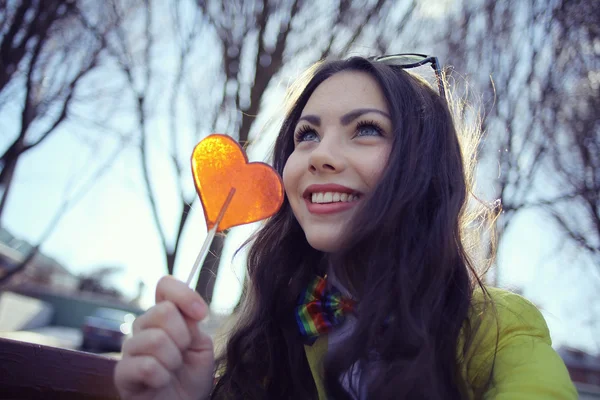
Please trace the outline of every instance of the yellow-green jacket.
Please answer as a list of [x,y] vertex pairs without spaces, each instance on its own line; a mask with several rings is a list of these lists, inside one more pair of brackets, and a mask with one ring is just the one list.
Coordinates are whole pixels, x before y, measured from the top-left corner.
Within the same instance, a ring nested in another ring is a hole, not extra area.
[[[563,361],[551,346],[551,340],[547,324],[537,307],[523,297],[501,289],[487,288],[495,307],[486,308],[481,328],[477,331],[471,351],[464,356],[460,356],[459,360],[470,360],[469,364],[461,361],[461,373],[470,386],[469,399],[475,399],[475,389],[483,386],[489,375],[497,345],[497,352],[494,365],[492,384],[485,392],[482,398],[500,400],[565,400],[578,399],[577,393]],[[305,346],[305,351],[319,395],[320,400],[326,400],[323,378],[322,361],[327,351],[327,336],[322,336],[311,346]],[[480,290],[474,293],[470,317],[475,320],[482,313],[483,296]],[[462,349],[462,336],[457,348]],[[493,316],[495,311],[497,318]]]

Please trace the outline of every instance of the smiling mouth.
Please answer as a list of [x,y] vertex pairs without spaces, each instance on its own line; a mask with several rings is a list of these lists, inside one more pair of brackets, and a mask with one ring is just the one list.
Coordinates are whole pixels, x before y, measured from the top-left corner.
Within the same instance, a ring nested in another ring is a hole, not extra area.
[[311,203],[317,204],[340,203],[348,203],[357,201],[361,198],[359,193],[348,194],[350,193],[334,192],[315,192],[307,196]]

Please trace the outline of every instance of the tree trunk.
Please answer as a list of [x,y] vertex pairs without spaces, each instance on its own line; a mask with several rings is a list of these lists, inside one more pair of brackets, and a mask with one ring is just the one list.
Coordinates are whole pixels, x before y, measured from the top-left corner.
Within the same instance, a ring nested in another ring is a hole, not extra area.
[[23,138],[19,137],[15,143],[10,147],[2,157],[3,165],[2,171],[0,171],[0,186],[3,190],[0,200],[0,227],[2,224],[2,217],[6,204],[13,179],[16,167],[19,157],[23,152]]
[[173,274],[175,261],[176,257],[176,253],[172,251],[166,251],[165,253],[166,257],[168,274],[171,275]]
[[224,243],[225,235],[216,235],[210,247],[209,252],[202,266],[195,290],[201,295],[208,305],[212,302],[214,287],[219,266],[220,258]]

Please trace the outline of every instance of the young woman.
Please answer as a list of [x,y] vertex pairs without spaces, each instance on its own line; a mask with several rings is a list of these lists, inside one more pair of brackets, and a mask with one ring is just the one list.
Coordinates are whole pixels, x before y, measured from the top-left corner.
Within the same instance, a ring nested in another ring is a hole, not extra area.
[[[342,61],[320,63],[310,70],[285,118],[275,146],[274,167],[282,175],[287,197],[280,211],[266,222],[253,240],[248,259],[249,286],[238,324],[230,335],[224,354],[215,361],[211,339],[196,326],[208,311],[201,298],[181,282],[166,277],[158,283],[155,306],[136,320],[133,337],[126,342],[114,375],[117,387],[124,399],[402,399],[573,399],[578,398],[563,362],[552,349],[547,325],[536,307],[518,295],[482,286],[469,253],[477,250],[469,238],[473,232],[473,205],[469,203],[473,158],[467,154],[451,112],[436,58],[415,55],[366,59],[357,57]],[[432,61],[439,83],[438,92],[405,69]]]

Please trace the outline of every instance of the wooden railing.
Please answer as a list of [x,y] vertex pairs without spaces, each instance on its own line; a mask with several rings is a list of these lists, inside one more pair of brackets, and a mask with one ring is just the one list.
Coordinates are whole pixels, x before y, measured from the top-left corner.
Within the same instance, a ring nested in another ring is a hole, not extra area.
[[103,400],[115,399],[119,398],[113,383],[113,373],[116,360],[104,356],[0,338],[0,399],[55,399],[74,400],[78,399]]

